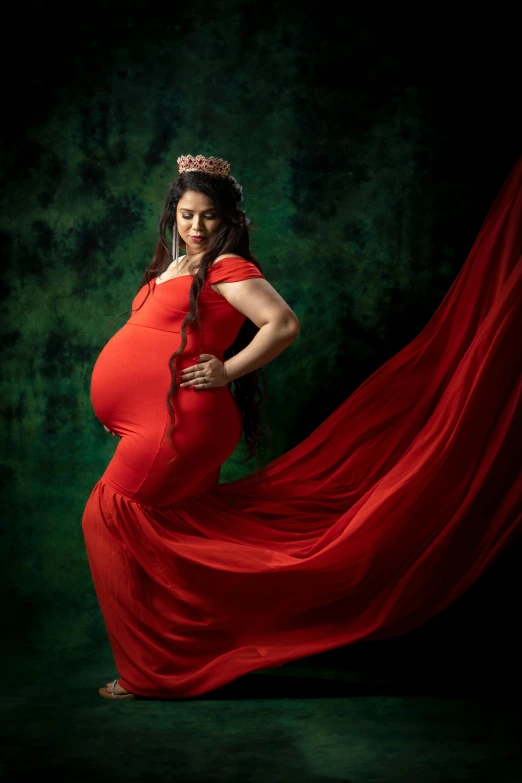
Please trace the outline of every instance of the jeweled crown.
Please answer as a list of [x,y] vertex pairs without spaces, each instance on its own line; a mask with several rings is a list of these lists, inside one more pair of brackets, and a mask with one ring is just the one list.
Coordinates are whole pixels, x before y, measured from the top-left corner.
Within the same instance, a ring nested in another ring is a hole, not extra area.
[[197,171],[201,171],[219,176],[225,177],[229,175],[230,168],[230,164],[226,161],[222,159],[213,157],[205,157],[201,155],[191,156],[193,155],[184,155],[177,158],[179,173]]

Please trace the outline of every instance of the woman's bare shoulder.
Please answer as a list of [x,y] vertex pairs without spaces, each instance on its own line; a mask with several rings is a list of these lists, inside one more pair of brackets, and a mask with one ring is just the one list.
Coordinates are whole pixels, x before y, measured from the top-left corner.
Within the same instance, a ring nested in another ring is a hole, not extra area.
[[243,260],[247,260],[241,256],[237,254],[231,253],[227,253],[219,256],[214,260],[213,264],[214,264],[218,262],[227,258],[239,258]]

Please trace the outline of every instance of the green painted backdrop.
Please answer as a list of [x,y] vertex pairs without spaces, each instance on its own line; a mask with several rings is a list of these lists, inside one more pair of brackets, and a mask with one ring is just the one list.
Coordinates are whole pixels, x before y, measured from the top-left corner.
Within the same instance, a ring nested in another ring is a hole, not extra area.
[[[227,158],[245,190],[245,207],[253,220],[252,245],[267,278],[300,316],[302,331],[295,343],[266,368],[269,384],[269,420],[274,440],[259,451],[264,463],[301,441],[384,361],[409,342],[426,325],[462,265],[488,209],[518,155],[514,107],[496,83],[485,85],[479,74],[465,84],[449,79],[429,88],[411,51],[405,57],[406,30],[390,35],[385,24],[346,11],[329,19],[292,4],[256,5],[229,0],[211,5],[200,2],[178,7],[160,20],[138,2],[120,17],[106,4],[77,16],[77,6],[63,9],[53,21],[35,5],[29,22],[12,29],[25,32],[10,61],[9,127],[4,128],[1,228],[3,270],[2,448],[3,510],[0,576],[8,640],[58,649],[107,642],[88,570],[81,529],[81,514],[89,492],[110,459],[117,442],[95,421],[89,398],[90,373],[105,340],[129,317],[108,325],[128,309],[155,244],[163,198],[180,154],[199,153]],[[241,446],[224,468],[222,480],[232,480],[254,469],[240,464]]]

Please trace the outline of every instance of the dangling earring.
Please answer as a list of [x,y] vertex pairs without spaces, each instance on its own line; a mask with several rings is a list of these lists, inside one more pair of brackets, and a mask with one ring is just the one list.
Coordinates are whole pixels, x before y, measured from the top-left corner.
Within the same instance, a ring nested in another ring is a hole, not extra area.
[[172,253],[173,260],[175,261],[176,267],[176,273],[178,272],[179,258],[179,234],[176,222],[174,221],[172,229],[173,240]]

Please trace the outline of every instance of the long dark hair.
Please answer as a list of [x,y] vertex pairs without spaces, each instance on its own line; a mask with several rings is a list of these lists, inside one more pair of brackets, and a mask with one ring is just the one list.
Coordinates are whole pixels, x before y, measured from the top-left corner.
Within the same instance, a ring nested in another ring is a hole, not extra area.
[[[203,193],[212,201],[217,214],[221,221],[216,231],[210,235],[207,247],[199,262],[198,269],[193,278],[189,292],[190,308],[181,325],[181,345],[171,356],[168,363],[171,374],[171,384],[166,397],[166,403],[171,418],[166,437],[175,452],[173,436],[175,417],[172,402],[177,392],[177,358],[185,349],[187,342],[186,326],[201,328],[199,305],[199,295],[205,283],[209,267],[218,256],[229,253],[239,256],[251,262],[262,272],[261,266],[250,250],[249,231],[251,220],[239,207],[243,194],[242,186],[231,176],[223,177],[201,172],[187,172],[179,175],[168,187],[159,225],[159,239],[151,261],[138,287],[138,292],[144,285],[148,285],[148,292],[139,309],[143,306],[151,291],[151,281],[163,273],[171,263],[172,228],[176,220],[177,204],[186,190],[193,190]],[[244,437],[248,451],[244,463],[254,456],[259,469],[257,447],[259,438],[272,433],[265,419],[266,409],[266,375],[260,367],[232,381],[231,390],[242,416]],[[249,344],[259,329],[250,319],[246,318],[233,344],[225,350],[223,361],[238,353]],[[180,239],[180,247],[185,247],[185,243]],[[259,382],[263,380],[264,392]]]

